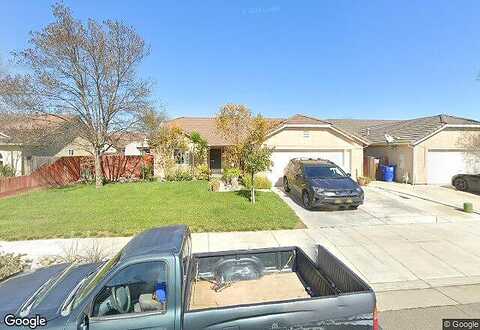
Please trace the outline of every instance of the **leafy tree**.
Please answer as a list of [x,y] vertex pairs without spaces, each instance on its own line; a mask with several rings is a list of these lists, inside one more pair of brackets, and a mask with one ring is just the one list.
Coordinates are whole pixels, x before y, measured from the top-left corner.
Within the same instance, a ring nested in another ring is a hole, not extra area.
[[251,143],[259,145],[264,142],[271,126],[267,120],[260,115],[253,116],[250,110],[245,105],[232,104],[228,104],[223,106],[217,114],[216,119],[217,128],[226,140],[231,144],[226,149],[226,158],[229,167],[244,169],[244,164],[245,148]]
[[243,105],[233,104],[227,104],[222,106],[216,116],[216,127],[223,136],[230,144],[225,150],[225,157],[229,167],[234,167],[241,168],[242,166],[243,149],[245,142],[245,140],[248,134],[252,116],[250,109]]
[[245,149],[245,153],[244,164],[246,173],[250,174],[252,184],[251,187],[251,202],[255,204],[255,189],[254,178],[256,173],[268,170],[272,166],[271,156],[273,149],[265,147],[260,145],[250,144]]
[[190,133],[190,139],[192,143],[192,170],[193,172],[197,165],[204,163],[206,160],[207,153],[208,149],[208,142],[197,132],[195,131]]
[[174,166],[175,164],[174,153],[176,149],[183,151],[188,150],[188,141],[181,129],[177,127],[171,127],[167,125],[160,125],[156,131],[150,133],[148,139],[150,147],[155,150],[155,164],[157,171],[161,177],[166,177]]
[[32,32],[28,48],[13,54],[18,63],[28,69],[25,73],[14,75],[7,75],[0,78],[0,96],[14,111],[51,115],[65,121],[74,121],[79,136],[90,143],[95,160],[96,187],[102,186],[102,176],[101,165],[102,155],[126,133],[134,129],[141,119],[142,113],[150,107],[151,84],[139,78],[137,74],[139,64],[149,53],[149,49],[140,35],[131,27],[121,22],[109,20],[101,23],[91,19],[84,23],[73,17],[70,9],[61,4],[55,4],[52,9],[55,21],[37,32]]

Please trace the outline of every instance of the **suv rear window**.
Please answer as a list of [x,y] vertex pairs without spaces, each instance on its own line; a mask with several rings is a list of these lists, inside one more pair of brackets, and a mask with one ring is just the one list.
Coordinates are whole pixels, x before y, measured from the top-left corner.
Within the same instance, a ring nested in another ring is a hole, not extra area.
[[345,172],[337,166],[333,165],[322,165],[320,166],[317,165],[313,166],[305,166],[304,169],[305,176],[308,178],[343,178],[347,176]]

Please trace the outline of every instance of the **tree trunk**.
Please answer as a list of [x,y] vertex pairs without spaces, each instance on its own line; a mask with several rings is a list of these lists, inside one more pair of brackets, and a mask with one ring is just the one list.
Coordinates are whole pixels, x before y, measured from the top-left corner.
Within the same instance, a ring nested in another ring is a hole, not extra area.
[[251,176],[252,183],[251,192],[251,201],[254,205],[255,201],[255,193],[254,178],[254,174],[252,171]]
[[94,162],[95,172],[95,178],[96,188],[101,188],[103,185],[103,178],[101,162],[101,154],[100,150],[96,149],[95,152],[95,158]]

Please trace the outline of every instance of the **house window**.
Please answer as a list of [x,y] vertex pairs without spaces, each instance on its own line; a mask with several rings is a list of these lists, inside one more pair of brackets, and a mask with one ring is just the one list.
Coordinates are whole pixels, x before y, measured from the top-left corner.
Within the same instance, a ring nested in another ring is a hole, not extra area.
[[0,155],[0,166],[3,166],[3,156],[1,152]]
[[179,149],[175,149],[174,151],[174,155],[175,163],[180,165],[185,164],[189,164],[189,153],[186,151],[181,150]]
[[310,138],[310,132],[308,131],[304,131],[303,134],[303,136],[305,139]]
[[71,156],[75,155],[74,154],[74,150],[73,149],[69,149],[68,151],[68,155]]

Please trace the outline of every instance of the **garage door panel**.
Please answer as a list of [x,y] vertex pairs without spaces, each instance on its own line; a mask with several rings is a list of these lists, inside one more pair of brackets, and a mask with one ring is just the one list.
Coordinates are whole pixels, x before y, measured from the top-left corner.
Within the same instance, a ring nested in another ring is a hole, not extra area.
[[284,170],[290,160],[294,158],[309,158],[316,159],[318,158],[331,160],[336,164],[341,167],[347,172],[350,172],[350,151],[336,150],[321,150],[317,151],[274,151],[271,158],[273,163],[272,167],[268,174],[268,176],[274,185],[281,185]]
[[432,184],[449,184],[454,175],[463,173],[472,174],[480,173],[480,156],[478,152],[465,151],[459,150],[429,150],[427,158],[427,183]]

